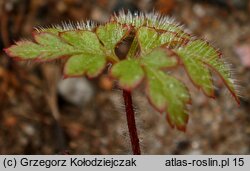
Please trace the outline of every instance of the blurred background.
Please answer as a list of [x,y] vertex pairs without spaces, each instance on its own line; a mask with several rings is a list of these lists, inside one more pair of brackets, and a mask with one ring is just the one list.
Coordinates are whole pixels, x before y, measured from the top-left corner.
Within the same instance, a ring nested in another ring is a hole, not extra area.
[[224,56],[232,65],[235,75],[240,84],[240,91],[242,95],[240,108],[231,97],[220,79],[215,76],[217,100],[210,99],[205,96],[188,82],[187,83],[192,92],[193,104],[190,108],[190,118],[186,134],[170,128],[164,117],[157,112],[149,105],[141,86],[133,92],[134,103],[137,112],[136,117],[143,154],[250,154],[250,22],[250,0],[140,0],[136,1],[128,0],[0,0],[0,132],[0,154],[131,154],[130,142],[127,128],[121,91],[115,87],[106,74],[90,81],[84,78],[62,80],[60,63],[46,64],[17,63],[6,56],[2,49],[21,39],[30,39],[34,26],[49,26],[53,24],[59,24],[63,21],[76,21],[90,19],[99,22],[106,22],[112,13],[121,9],[129,9],[133,11],[150,11],[154,9],[164,15],[173,16],[191,32],[200,37],[205,38],[221,50]]

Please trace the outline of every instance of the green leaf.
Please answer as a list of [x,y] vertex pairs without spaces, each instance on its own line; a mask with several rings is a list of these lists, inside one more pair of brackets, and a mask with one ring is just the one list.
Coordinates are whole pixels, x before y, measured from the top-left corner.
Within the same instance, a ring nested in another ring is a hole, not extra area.
[[102,48],[102,46],[99,41],[95,33],[94,33],[90,31],[82,30],[79,30],[75,31],[70,31],[62,32],[60,35],[61,38],[66,42],[70,44],[74,47],[74,53],[93,54],[104,54]]
[[140,28],[139,28],[136,34],[139,44],[140,44],[141,52],[144,55],[148,53],[154,49],[154,48],[159,47],[163,45],[169,48],[171,48],[177,46],[181,46],[186,40],[182,38],[171,32],[161,32],[156,30],[156,29],[146,27],[142,27]]
[[176,51],[182,61],[187,72],[190,77],[190,78],[197,87],[201,88],[206,95],[210,97],[214,97],[214,90],[211,73],[210,72],[208,68],[200,59],[202,58],[201,54],[198,49],[192,52],[193,51],[189,51],[193,48],[194,45],[191,43],[190,42],[187,46],[180,48]]
[[83,54],[79,54],[81,55],[75,55],[70,58],[69,58],[64,67],[64,74],[66,77],[70,77],[79,76],[86,74],[90,77],[94,77],[98,75],[104,68],[106,64],[105,56],[101,55]]
[[[155,13],[144,14],[140,13],[136,15],[129,13],[121,12],[118,16],[114,15],[109,22],[98,26],[90,22],[84,23],[64,23],[63,27],[58,26],[53,28],[38,29],[34,36],[36,42],[26,41],[21,41],[10,47],[4,50],[11,56],[24,60],[47,61],[64,57],[68,57],[64,67],[64,77],[73,77],[85,75],[89,77],[94,77],[104,70],[107,62],[111,62],[112,66],[110,72],[113,77],[118,80],[120,87],[130,91],[138,85],[145,78],[147,85],[146,93],[151,104],[159,111],[167,114],[167,119],[171,126],[184,131],[188,120],[187,104],[191,102],[190,94],[184,84],[161,70],[179,65],[183,65],[194,84],[202,89],[207,96],[214,97],[214,92],[211,71],[215,72],[220,76],[238,103],[239,102],[229,68],[222,60],[219,53],[211,46],[203,40],[195,40],[178,25],[168,18]],[[126,38],[131,38],[133,41],[125,59],[121,61],[115,54],[116,47]]]
[[18,42],[16,45],[12,46],[6,50],[11,56],[18,57],[23,60],[28,59],[33,59],[41,61],[46,61],[58,58],[63,56],[67,56],[71,57],[69,58],[65,65],[64,71],[65,77],[78,76],[86,74],[90,77],[96,76],[102,71],[105,66],[106,62],[106,57],[104,53],[103,48],[96,35],[96,34],[90,31],[82,30],[75,31],[67,31],[56,34],[39,32],[34,35],[34,37],[37,43],[26,41]]
[[226,86],[238,104],[240,104],[240,99],[239,99],[237,94],[235,85],[234,80],[232,77],[232,75],[229,66],[228,67],[222,59],[211,59],[210,57],[210,60],[206,62],[205,63],[205,58],[204,60],[205,64],[211,68],[217,74],[218,74],[223,81]]
[[44,48],[35,43],[28,41],[20,41],[15,44],[17,45],[12,45],[12,46],[6,49],[5,50],[8,55],[19,59],[22,60],[34,59],[34,58],[38,57],[43,49]]
[[189,39],[190,37],[190,35],[185,32],[184,31],[182,27],[177,23],[175,23],[172,21],[171,21],[172,19],[165,17],[167,18],[163,17],[164,18],[160,19],[162,17],[158,16],[158,19],[154,18],[148,18],[147,21],[147,25],[148,27],[152,27],[159,30],[163,30],[169,32],[175,33],[177,36],[182,38]]
[[[194,56],[190,56],[186,58],[185,57],[183,58],[182,59],[183,62],[186,70],[190,78],[197,87],[201,88],[204,93],[208,96],[210,97],[214,97],[214,88],[212,78],[212,76],[208,68],[205,64],[200,61],[192,57]],[[186,54],[180,53],[179,54],[181,57],[186,56]]]
[[66,62],[64,70],[64,75],[69,77],[72,76],[80,76],[86,74],[90,77],[94,77],[98,75],[104,68],[106,64],[106,58],[102,49],[102,46],[99,41],[95,33],[94,33],[90,31],[83,30],[80,30],[76,31],[67,31],[60,34],[60,37],[68,43],[72,45],[74,48],[73,54],[78,54],[80,55],[75,55],[73,56]]
[[213,97],[213,87],[212,78],[210,73],[208,69],[210,68],[211,69],[217,73],[222,79],[230,91],[231,93],[235,98],[238,103],[240,101],[239,100],[236,94],[234,84],[232,80],[229,68],[227,67],[220,57],[220,53],[211,46],[206,42],[202,40],[195,40],[195,41],[188,43],[186,47],[180,48],[176,51],[180,57],[183,61],[186,68],[191,78],[194,82],[196,85],[200,86],[207,95]]
[[186,104],[191,102],[190,96],[186,87],[179,81],[160,70],[160,69],[172,67],[177,65],[177,58],[168,56],[168,51],[164,48],[155,48],[150,52],[143,56],[139,57],[140,63],[143,67],[146,74],[147,84],[147,95],[149,100],[158,111],[167,113],[167,119],[171,126],[184,131],[188,120],[188,115],[186,109]]
[[196,53],[196,57],[219,75],[224,82],[227,87],[231,93],[234,97],[237,102],[239,103],[239,100],[236,94],[236,92],[233,80],[231,74],[230,69],[221,58],[221,54],[215,49],[206,42],[202,40],[196,40],[194,41],[189,43],[187,47],[186,47],[190,52],[193,51],[193,53]]
[[19,42],[15,45],[7,49],[7,51],[11,56],[18,57],[22,59],[36,59],[41,61],[45,61],[55,59],[64,56],[69,56],[79,54],[83,54],[104,55],[103,48],[96,35],[92,32],[83,30],[77,31],[68,31],[60,33],[60,37],[56,35],[51,33],[41,32],[35,34],[34,37],[37,43],[34,43],[29,41],[25,41]]
[[128,27],[126,27],[122,25],[115,23],[107,23],[107,24],[99,26],[96,31],[96,33],[100,40],[104,45],[107,50],[113,53],[114,49],[119,42],[128,35],[129,31]]
[[69,55],[69,52],[73,50],[73,47],[69,45],[64,42],[57,36],[50,33],[38,33],[34,35],[35,41],[36,39],[37,44],[29,41],[22,41],[17,43],[16,45],[12,46],[6,50],[11,56],[16,57],[22,60],[33,59],[35,59],[41,61],[51,60],[59,57]]
[[42,61],[55,59],[59,57],[65,56],[71,54],[69,53],[72,49],[73,51],[73,47],[69,45],[64,42],[58,37],[52,34],[48,33],[38,33],[40,34],[36,34],[35,37],[34,37],[37,43],[41,45],[40,46],[44,48],[41,52],[39,56],[37,58]]
[[127,90],[130,90],[138,85],[142,80],[144,76],[144,73],[138,61],[133,59],[129,59],[131,60],[124,60],[115,64],[112,68],[111,71],[112,76],[118,79],[119,83],[119,85],[123,88]]
[[172,127],[175,127],[180,130],[184,130],[188,120],[188,115],[186,109],[186,104],[191,102],[190,96],[186,87],[181,82],[159,70],[150,67],[146,67],[143,69],[145,69],[147,77],[147,95],[150,101],[156,109],[160,111],[160,112],[164,112],[164,110],[167,114],[167,118],[169,122]]
[[158,69],[162,69],[176,66],[177,64],[177,59],[174,57],[169,57],[167,54],[167,53],[166,49],[161,48],[157,48],[153,50],[153,51],[146,55],[141,57],[141,61],[140,61],[142,65],[144,65],[152,67]]
[[41,52],[38,58],[41,60],[49,60],[63,56],[68,55],[70,55],[71,51],[73,51],[73,47],[68,44],[64,42],[57,36],[50,33],[37,33],[39,34],[35,34],[34,38],[37,43],[40,44],[41,47],[45,47],[44,48]]
[[159,36],[157,32],[153,29],[145,27],[141,27],[137,32],[137,38],[140,45],[141,51],[142,54],[146,54],[148,53],[154,48],[158,46],[158,43],[156,42]]

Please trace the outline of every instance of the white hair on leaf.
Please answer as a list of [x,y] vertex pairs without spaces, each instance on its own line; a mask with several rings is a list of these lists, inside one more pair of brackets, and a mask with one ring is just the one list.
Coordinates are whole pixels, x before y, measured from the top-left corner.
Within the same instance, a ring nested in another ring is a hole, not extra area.
[[[238,92],[237,84],[233,76],[232,70],[230,66],[221,58],[221,54],[218,49],[213,48],[212,44],[207,42],[205,38],[201,39],[198,39],[186,32],[184,28],[180,23],[176,22],[174,18],[168,16],[164,16],[154,11],[147,13],[141,12],[137,12],[133,13],[129,11],[122,10],[117,13],[113,14],[108,22],[102,24],[104,25],[108,23],[113,22],[119,25],[126,25],[133,29],[135,33],[139,28],[143,27],[147,27],[152,28],[161,33],[175,34],[171,36],[170,35],[168,40],[165,40],[167,48],[177,52],[181,50],[188,56],[194,58],[191,60],[200,60],[208,65],[209,69],[213,69],[218,72],[223,79],[227,85],[229,89],[232,88],[233,93],[235,93],[237,97],[240,96]],[[58,32],[79,30],[83,30],[94,31],[99,26],[94,22],[90,20],[86,21],[73,22],[71,21],[64,22],[60,25],[54,25],[50,27],[38,27],[35,29],[39,32],[52,31],[49,29],[55,30]],[[200,41],[196,45],[189,47],[191,48],[186,49],[185,46],[196,41]],[[118,30],[117,34],[121,34],[122,30],[116,29]],[[173,48],[172,42],[178,42]],[[231,87],[227,84],[232,84]]]
[[[140,27],[142,26],[151,27],[162,30],[173,32],[183,37],[189,37],[190,35],[183,30],[185,30],[181,24],[177,23],[173,17],[165,16],[162,15],[154,11],[152,12],[147,13],[139,12],[135,12],[133,15],[130,11],[126,12],[122,10],[117,13],[114,13],[109,22],[114,21],[120,24],[124,24],[135,27],[135,29]],[[60,24],[44,27],[39,26],[34,29],[38,32],[44,32],[50,29],[54,29],[60,31],[85,30],[91,31],[95,29],[98,25],[94,22],[90,20],[86,20],[88,21],[81,21],[75,22],[69,21],[65,21]]]
[[173,29],[173,27],[178,28],[180,29],[178,30],[183,30],[181,25],[175,21],[176,20],[172,17],[164,16],[154,11],[152,12],[147,13],[139,12],[135,12],[133,15],[130,11],[126,12],[123,10],[122,10],[117,13],[115,13],[111,19],[112,20],[119,22],[117,23],[127,24],[131,25],[135,27],[146,26],[153,27],[157,29],[163,29],[167,31],[173,31],[171,30],[166,30],[169,29]]
[[75,22],[69,21],[65,22],[67,21],[62,22],[62,24],[53,25],[44,27],[39,26],[34,28],[37,32],[45,32],[51,29],[54,29],[60,32],[67,31],[82,30],[86,30],[91,31],[98,26],[97,25],[95,22],[94,22],[90,20],[86,20],[88,21],[79,21]]

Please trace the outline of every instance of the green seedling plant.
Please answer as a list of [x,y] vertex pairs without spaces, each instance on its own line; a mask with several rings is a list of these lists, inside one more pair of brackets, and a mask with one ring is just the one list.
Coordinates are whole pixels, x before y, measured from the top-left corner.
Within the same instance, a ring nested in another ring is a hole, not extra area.
[[[172,76],[168,69],[183,67],[191,80],[196,87],[200,89],[209,97],[215,98],[215,90],[211,72],[216,73],[223,81],[233,97],[239,103],[236,87],[231,72],[230,68],[224,61],[220,52],[203,39],[196,38],[186,32],[181,25],[176,23],[173,19],[166,17],[154,12],[150,13],[133,13],[121,11],[117,14],[112,15],[109,21],[103,24],[96,24],[90,21],[73,23],[65,23],[60,26],[54,26],[46,28],[36,28],[33,34],[34,41],[24,40],[19,41],[4,50],[7,54],[17,60],[23,61],[46,62],[64,58],[63,74],[64,78],[86,76],[90,78],[99,76],[107,68],[112,79],[117,81],[123,92],[128,127],[129,131],[133,154],[141,154],[139,140],[137,133],[133,106],[132,101],[131,92],[143,82],[145,83],[145,92],[149,102],[157,111],[166,115],[166,119],[172,128],[176,128],[181,131],[185,131],[189,116],[188,114],[187,105],[192,103],[189,91],[184,83]],[[117,54],[117,48],[128,39],[132,41],[128,51],[122,58]]]

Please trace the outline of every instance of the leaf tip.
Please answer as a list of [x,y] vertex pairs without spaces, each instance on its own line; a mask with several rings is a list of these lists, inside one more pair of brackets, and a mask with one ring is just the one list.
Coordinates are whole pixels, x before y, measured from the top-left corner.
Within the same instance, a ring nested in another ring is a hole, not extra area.
[[17,47],[17,45],[10,45],[12,46],[3,49],[4,52],[10,57],[14,60],[17,61],[23,61],[24,59],[19,57],[19,56],[14,54],[11,49]]
[[[237,88],[237,84],[234,84],[234,86],[234,88],[230,87],[225,81],[225,84],[227,88],[235,100],[239,108],[240,106],[240,102],[241,104],[240,99],[239,97],[241,96]],[[234,83],[234,80],[233,82]]]
[[11,51],[10,49],[14,47],[15,46],[17,45],[11,45],[11,46],[3,49],[3,50],[8,56],[13,57],[14,57],[14,56]]
[[6,53],[8,53],[8,48],[3,48],[3,51]]
[[175,126],[172,122],[170,118],[168,112],[166,115],[166,119],[172,129],[176,128],[175,127]]
[[185,132],[186,132],[186,126],[188,122],[189,118],[187,114],[187,117],[183,120],[185,121],[181,124],[173,123],[168,113],[166,115],[166,119],[169,124],[171,127],[172,128],[174,129],[175,128],[180,131]]
[[181,125],[183,126],[177,126],[177,128],[179,131],[186,132],[186,125]]
[[239,97],[234,93],[232,93],[233,96],[236,102],[238,107],[242,106],[241,105],[241,103]]

